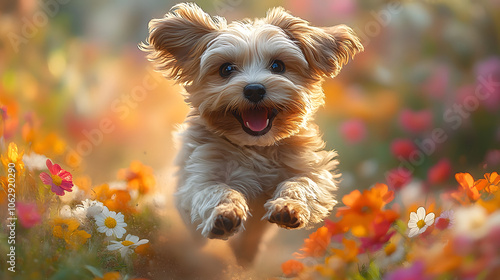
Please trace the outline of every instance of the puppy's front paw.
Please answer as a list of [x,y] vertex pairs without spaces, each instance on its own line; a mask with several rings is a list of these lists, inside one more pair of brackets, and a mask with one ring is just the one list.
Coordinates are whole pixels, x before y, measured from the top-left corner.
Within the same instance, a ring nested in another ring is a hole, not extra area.
[[242,223],[244,223],[247,217],[248,207],[242,195],[234,194],[233,195],[225,199],[211,211],[210,216],[199,225],[199,228],[202,228],[202,235],[209,238],[216,239],[223,239],[225,240],[237,232],[243,227]]
[[264,206],[269,210],[264,217],[268,219],[272,223],[276,223],[278,226],[289,229],[293,229],[302,228],[306,226],[308,222],[309,212],[305,206],[300,201],[294,200],[286,200],[282,198],[277,199],[269,201]]
[[234,211],[217,215],[214,222],[213,226],[207,238],[220,239],[226,239],[237,231],[241,223],[242,218],[234,213],[236,212]]
[[276,223],[278,226],[286,228],[298,228],[303,222],[301,221],[297,211],[294,210],[296,209],[291,209],[286,205],[279,211],[274,212],[270,215],[269,220],[272,223]]

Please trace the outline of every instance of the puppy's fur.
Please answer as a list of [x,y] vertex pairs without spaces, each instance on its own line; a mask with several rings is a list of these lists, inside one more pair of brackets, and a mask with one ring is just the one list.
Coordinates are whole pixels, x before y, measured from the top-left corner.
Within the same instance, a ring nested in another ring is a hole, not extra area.
[[312,26],[305,20],[292,16],[282,8],[270,9],[265,18],[228,23],[222,17],[211,17],[194,4],[177,4],[164,18],[151,20],[149,42],[140,46],[163,75],[179,81],[186,88],[186,102],[193,108],[178,134],[182,146],[177,161],[179,168],[178,177],[177,206],[186,223],[201,231],[203,237],[225,239],[240,231],[241,240],[236,245],[235,253],[241,262],[251,262],[263,231],[268,221],[287,229],[309,228],[326,218],[335,204],[336,179],[340,176],[335,171],[337,164],[335,151],[323,151],[325,146],[313,117],[318,108],[324,104],[324,94],[321,87],[322,77],[335,77],[348,59],[364,49],[351,29],[344,25],[322,28]]

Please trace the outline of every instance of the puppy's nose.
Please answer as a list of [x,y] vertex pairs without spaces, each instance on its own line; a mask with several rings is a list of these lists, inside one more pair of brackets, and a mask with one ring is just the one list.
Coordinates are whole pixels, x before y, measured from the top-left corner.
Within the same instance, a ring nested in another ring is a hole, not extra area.
[[256,103],[263,99],[266,93],[266,91],[265,87],[261,84],[249,84],[244,87],[244,94],[245,98],[254,103]]

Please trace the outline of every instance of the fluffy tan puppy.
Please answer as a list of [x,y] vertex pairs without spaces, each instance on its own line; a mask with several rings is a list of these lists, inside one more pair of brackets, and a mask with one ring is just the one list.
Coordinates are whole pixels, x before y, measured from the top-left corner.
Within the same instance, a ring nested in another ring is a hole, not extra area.
[[141,47],[162,74],[183,84],[186,91],[186,101],[191,107],[191,111],[177,135],[181,146],[176,162],[179,168],[178,175],[177,206],[186,223],[192,226],[195,235],[211,238],[226,239],[240,231],[233,245],[235,253],[241,264],[251,262],[254,257],[268,221],[284,228],[295,229],[312,227],[327,217],[335,204],[336,179],[340,176],[335,171],[337,164],[335,151],[324,151],[325,144],[313,119],[318,107],[324,104],[324,94],[321,87],[323,77],[335,77],[352,56],[364,49],[350,28],[344,25],[322,28],[312,26],[305,20],[292,16],[282,8],[270,9],[265,18],[227,23],[224,18],[210,16],[194,4],[177,4],[162,19],[154,19],[149,23],[150,33],[148,42]]

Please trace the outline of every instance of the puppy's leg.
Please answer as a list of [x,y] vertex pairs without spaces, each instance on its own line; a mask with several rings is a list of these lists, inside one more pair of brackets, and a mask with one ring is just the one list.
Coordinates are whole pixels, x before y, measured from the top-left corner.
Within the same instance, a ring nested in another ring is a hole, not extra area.
[[336,188],[332,175],[329,171],[324,170],[317,173],[306,176],[297,176],[282,182],[278,186],[274,194],[272,199],[268,200],[264,206],[267,210],[265,218],[281,227],[291,229],[310,227],[326,218],[335,204],[337,203],[333,196],[333,192]]
[[246,221],[246,229],[235,237],[235,239],[231,240],[231,246],[235,255],[239,265],[246,267],[251,265],[260,249],[264,245],[261,241],[264,233],[269,226],[269,223],[261,220],[261,217],[267,212],[263,206],[265,202],[270,196],[261,196],[251,201],[249,206],[252,211],[252,216]]
[[195,187],[183,186],[176,195],[178,202],[178,206],[181,212],[188,213],[193,224],[202,221],[198,224],[197,229],[201,229],[201,233],[204,237],[222,239],[226,239],[238,231],[242,224],[247,219],[248,207],[245,198],[241,193],[232,189],[227,185],[220,183],[221,184],[203,185],[199,185]]

